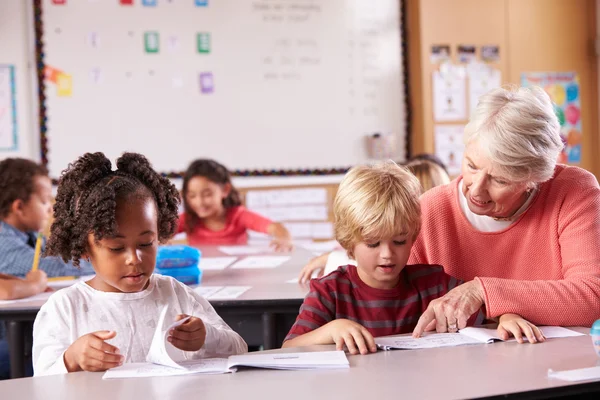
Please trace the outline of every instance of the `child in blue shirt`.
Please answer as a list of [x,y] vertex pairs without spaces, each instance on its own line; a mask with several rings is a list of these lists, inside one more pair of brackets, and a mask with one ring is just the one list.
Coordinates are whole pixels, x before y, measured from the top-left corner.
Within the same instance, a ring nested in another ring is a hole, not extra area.
[[[52,206],[52,186],[46,168],[29,160],[18,158],[9,158],[0,162],[0,273],[24,278],[32,267],[35,251],[35,246],[38,232],[42,231],[47,224],[51,214]],[[80,268],[75,267],[70,263],[66,263],[57,257],[41,257],[39,265],[39,269],[45,272],[49,277],[60,276],[74,276],[95,274],[89,263],[81,261]],[[45,248],[45,238],[42,247],[42,253]]]

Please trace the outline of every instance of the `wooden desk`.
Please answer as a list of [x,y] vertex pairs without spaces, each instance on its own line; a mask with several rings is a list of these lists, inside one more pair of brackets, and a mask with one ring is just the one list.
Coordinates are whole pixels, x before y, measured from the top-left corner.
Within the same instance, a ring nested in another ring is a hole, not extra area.
[[[233,269],[229,267],[223,270],[212,270],[204,271],[201,286],[253,286],[236,299],[226,300],[209,300],[220,316],[252,346],[262,345],[266,350],[279,347],[294,321],[308,288],[297,284],[286,283],[286,281],[297,277],[302,267],[314,255],[308,251],[300,248],[291,253],[278,253],[278,255],[290,255],[291,259],[279,267],[260,269]],[[0,306],[0,320],[6,321],[11,363],[11,377],[15,378],[24,377],[24,350],[17,351],[13,349],[25,349],[25,335],[44,301],[25,301]],[[201,248],[203,257],[227,256],[214,246]],[[237,260],[247,256],[240,255]]]
[[[82,372],[64,375],[22,379],[0,382],[1,398],[14,399],[84,399],[91,400],[120,399],[188,399],[200,397],[204,400],[259,398],[266,400],[347,399],[445,399],[468,398],[542,398],[571,397],[586,393],[600,393],[600,381],[575,385],[571,383],[547,378],[547,369],[561,370],[596,366],[598,359],[593,350],[589,336],[553,339],[545,343],[532,345],[520,345],[516,343],[500,343],[450,348],[380,352],[364,356],[349,356],[351,368],[338,370],[300,371],[245,370],[235,374],[110,380],[102,380],[102,373]],[[315,346],[301,349],[286,349],[286,352],[299,351],[331,350],[334,346]]]

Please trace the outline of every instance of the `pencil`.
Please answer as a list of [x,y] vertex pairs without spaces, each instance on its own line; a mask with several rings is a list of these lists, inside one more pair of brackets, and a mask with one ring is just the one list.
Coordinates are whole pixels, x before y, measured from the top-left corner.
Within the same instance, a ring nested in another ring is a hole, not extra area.
[[32,271],[36,271],[38,268],[41,254],[42,238],[42,234],[38,233],[35,250],[34,258],[32,267]]
[[64,281],[69,280],[74,280],[79,278],[75,276],[59,276],[57,277],[51,277],[47,278],[48,282]]

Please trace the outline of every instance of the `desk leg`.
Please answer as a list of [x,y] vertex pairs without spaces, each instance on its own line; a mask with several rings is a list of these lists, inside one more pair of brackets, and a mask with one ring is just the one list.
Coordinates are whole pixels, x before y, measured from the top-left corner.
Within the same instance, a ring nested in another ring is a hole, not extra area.
[[277,343],[276,320],[276,315],[272,313],[262,313],[263,331],[263,345],[265,350],[277,348]]
[[24,339],[24,326],[25,322],[21,321],[7,321],[6,325],[7,329],[7,338],[9,350],[10,365],[11,369],[10,374],[10,378],[21,378],[25,376],[24,353],[25,342]]

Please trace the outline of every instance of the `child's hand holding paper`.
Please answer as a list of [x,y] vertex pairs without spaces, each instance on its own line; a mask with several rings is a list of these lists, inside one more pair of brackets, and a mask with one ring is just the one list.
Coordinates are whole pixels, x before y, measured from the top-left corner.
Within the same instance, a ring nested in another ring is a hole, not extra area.
[[177,349],[185,351],[198,351],[204,344],[206,337],[206,328],[202,320],[196,317],[185,315],[178,315],[174,323],[167,322],[168,306],[165,306],[161,312],[151,346],[146,358],[148,362],[180,369],[186,369],[180,364],[181,358],[181,354]]
[[201,349],[205,342],[206,336],[206,328],[202,320],[196,317],[195,317],[182,314],[177,316],[177,322],[186,319],[186,321],[181,324],[176,326],[169,330],[167,339],[172,345],[181,350],[188,351],[197,351]]

